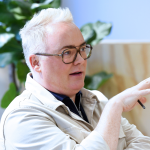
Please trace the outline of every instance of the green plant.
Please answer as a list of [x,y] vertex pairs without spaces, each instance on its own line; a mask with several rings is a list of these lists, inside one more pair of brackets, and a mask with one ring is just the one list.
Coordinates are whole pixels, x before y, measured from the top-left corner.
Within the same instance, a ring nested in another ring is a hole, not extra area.
[[[1,101],[1,106],[2,108],[6,108],[9,104],[20,92],[21,87],[22,83],[24,83],[26,79],[26,75],[29,71],[29,70],[24,60],[24,57],[22,52],[21,39],[19,35],[19,31],[24,25],[27,21],[31,19],[34,14],[35,13],[42,9],[49,8],[56,8],[60,7],[61,1],[62,0],[5,0],[1,2],[0,3],[0,67],[4,67],[9,64],[10,70],[10,85],[8,90],[4,95]],[[103,23],[99,21],[95,23],[89,23],[85,25],[81,28],[81,31],[84,37],[86,42],[94,46],[95,45],[101,41],[104,37],[110,33],[111,29],[111,24],[109,23]],[[85,86],[87,81],[88,84],[87,88],[88,87],[90,87],[89,84],[93,82],[93,80],[91,80],[89,76],[86,76],[85,81]],[[100,75],[102,80],[101,79],[102,82],[107,79]],[[19,82],[18,84],[16,81],[16,77],[18,78]]]
[[106,72],[102,71],[100,72],[99,72],[91,76],[86,75],[85,78],[85,83],[84,87],[87,89],[93,90],[97,90],[107,81],[114,75],[112,74],[107,74]]
[[[9,65],[10,72],[9,77],[10,75],[10,84],[9,89],[4,95],[1,101],[1,106],[2,108],[6,108],[9,104],[20,92],[21,87],[22,83],[24,83],[26,79],[26,75],[29,71],[29,69],[26,64],[24,60],[24,57],[22,52],[21,39],[19,35],[19,31],[24,25],[27,21],[31,19],[34,14],[42,9],[51,8],[56,8],[60,7],[61,1],[62,0],[5,0],[1,2],[0,3],[0,67],[4,67],[7,65]],[[16,75],[19,81],[19,85],[16,81]]]
[[[95,23],[89,23],[85,25],[82,28],[81,26],[81,31],[84,38],[87,43],[92,45],[93,46],[99,43],[105,36],[109,35],[111,31],[112,25],[111,23],[106,23],[98,21]],[[102,71],[103,72],[99,72],[91,76],[86,75],[85,78],[85,82],[84,80],[85,84],[84,87],[91,90],[96,90],[98,89],[107,81],[114,75],[110,74],[105,73],[107,72]]]

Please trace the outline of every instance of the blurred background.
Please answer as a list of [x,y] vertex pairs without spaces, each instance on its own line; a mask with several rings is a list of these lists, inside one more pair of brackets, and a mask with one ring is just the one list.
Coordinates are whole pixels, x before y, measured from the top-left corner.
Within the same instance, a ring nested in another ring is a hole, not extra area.
[[[112,24],[111,32],[106,36],[105,36],[101,42],[94,45],[94,49],[91,57],[88,61],[87,71],[87,75],[92,75],[96,73],[101,71],[105,71],[109,74],[112,73],[113,75],[103,86],[98,89],[107,97],[110,98],[126,89],[131,87],[148,77],[150,77],[150,58],[149,60],[150,52],[150,28],[149,30],[150,24],[150,1],[148,0],[139,1],[135,0],[125,0],[121,1],[117,0],[110,1],[112,0],[93,0],[95,1],[85,0],[80,1],[78,0],[61,0],[61,7],[68,7],[73,15],[75,24],[80,28],[84,25],[88,23],[94,23],[99,20],[100,21]],[[150,136],[150,129],[149,131],[150,121],[149,117],[150,111],[150,96],[147,97],[146,109],[144,111],[140,106],[136,106],[133,110],[129,112],[123,113],[123,117],[126,117],[129,121],[131,123],[135,124],[140,131],[145,135]],[[9,65],[5,65],[0,68],[0,100],[9,88],[10,78],[9,74],[11,69]],[[0,108],[0,118],[4,110],[3,108]],[[0,10],[0,16],[1,14],[1,8]]]
[[78,0],[62,0],[62,7],[69,7],[73,15],[75,24],[80,28],[82,26],[86,23],[91,22],[95,22],[99,20],[106,22],[111,22],[113,26],[113,28],[111,34],[104,39],[115,40],[119,40],[146,41],[144,40],[149,41],[150,35],[149,26],[150,28],[150,18],[149,20],[150,15],[150,11],[149,7],[150,5],[150,1],[148,0],[136,1],[138,0],[121,0],[123,1],[116,0],[110,1],[112,0],[93,0],[95,1],[85,0],[80,1]]

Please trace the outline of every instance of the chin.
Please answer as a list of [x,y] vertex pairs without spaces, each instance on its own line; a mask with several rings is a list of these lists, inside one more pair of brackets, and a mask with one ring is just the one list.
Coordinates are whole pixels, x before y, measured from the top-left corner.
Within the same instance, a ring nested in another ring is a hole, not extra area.
[[81,83],[79,84],[72,85],[71,89],[76,91],[79,92],[84,86],[84,82],[82,85]]

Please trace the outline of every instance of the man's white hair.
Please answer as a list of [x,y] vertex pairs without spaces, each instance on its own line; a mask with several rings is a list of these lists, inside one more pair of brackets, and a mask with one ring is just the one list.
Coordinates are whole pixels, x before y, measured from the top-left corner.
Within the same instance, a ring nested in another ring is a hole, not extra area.
[[45,38],[45,34],[48,33],[48,29],[46,26],[50,24],[61,22],[69,22],[73,23],[73,18],[71,13],[69,9],[67,8],[64,9],[60,8],[57,9],[53,8],[47,8],[49,9],[44,9],[39,12],[39,13],[34,15],[32,19],[26,23],[24,27],[20,30],[20,35],[22,39],[22,43],[23,51],[25,58],[27,64],[31,71],[31,66],[29,60],[29,56],[32,54],[37,53],[44,52],[46,48]]

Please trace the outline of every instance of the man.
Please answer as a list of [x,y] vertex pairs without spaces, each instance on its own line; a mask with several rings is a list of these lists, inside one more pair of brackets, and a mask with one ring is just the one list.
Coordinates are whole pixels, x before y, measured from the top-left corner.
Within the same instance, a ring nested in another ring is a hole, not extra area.
[[72,16],[69,9],[51,9],[43,10],[31,19],[20,32],[22,39],[23,48],[26,61],[31,71],[27,76],[25,87],[27,89],[11,103],[4,113],[1,121],[0,132],[0,150],[10,150],[14,149],[19,150],[91,150],[139,150],[150,150],[150,138],[142,135],[142,133],[136,129],[135,125],[130,125],[127,120],[121,117],[122,112],[131,110],[136,105],[138,99],[144,104],[146,101],[145,95],[150,94],[150,78],[129,89],[117,95],[108,101],[99,91],[90,91],[83,88],[87,61],[86,59],[90,57],[92,49],[90,45],[86,44],[80,31],[73,22]]

